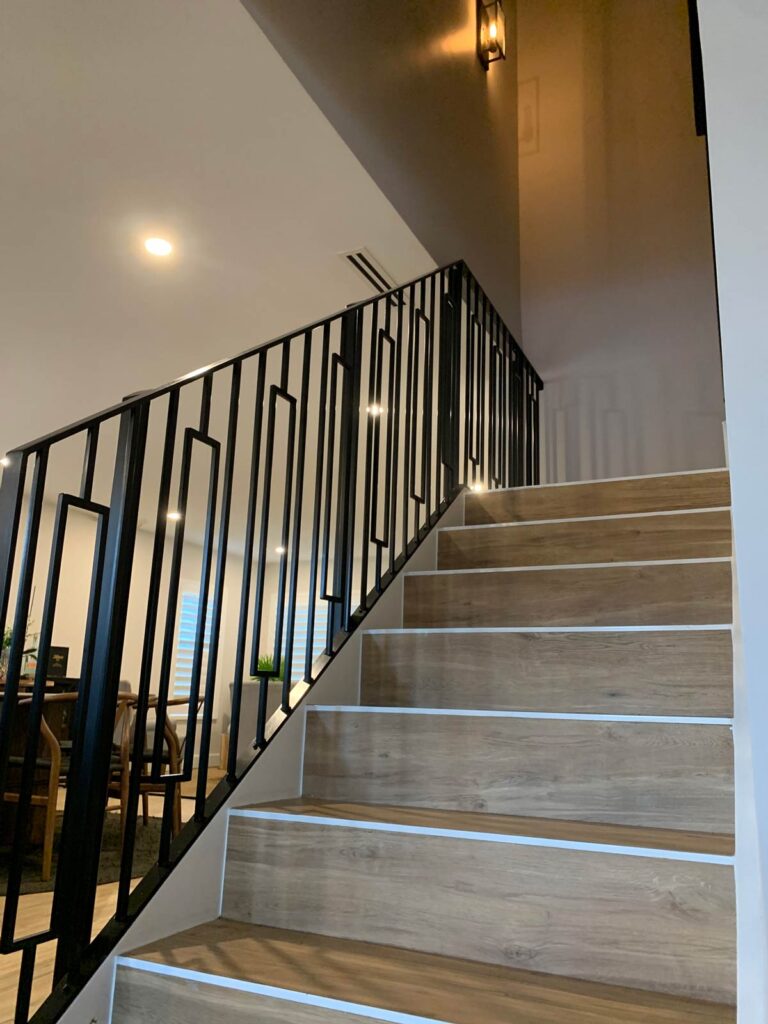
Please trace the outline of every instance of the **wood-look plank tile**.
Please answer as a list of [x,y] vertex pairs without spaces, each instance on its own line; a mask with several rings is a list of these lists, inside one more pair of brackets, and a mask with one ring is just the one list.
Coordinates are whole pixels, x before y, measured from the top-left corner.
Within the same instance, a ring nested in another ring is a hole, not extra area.
[[584,568],[450,572],[406,575],[404,582],[404,627],[494,626],[649,625],[723,624],[732,622],[730,561],[597,566]]
[[371,1024],[371,1017],[311,1006],[237,990],[175,977],[159,976],[119,966],[116,973],[113,1024],[230,1024]]
[[731,557],[731,534],[730,509],[720,511],[695,512],[608,519],[577,520],[441,530],[438,535],[438,569],[490,568],[508,566],[548,565],[715,557]]
[[248,809],[360,821],[367,821],[446,830],[532,837],[578,842],[702,853],[731,857],[734,852],[734,835],[617,825],[609,823],[525,817],[477,812],[322,800],[302,797],[273,803],[255,805]]
[[307,715],[303,795],[321,799],[450,809],[700,831],[729,833],[733,832],[733,762],[731,730],[727,726],[504,718],[500,717],[316,711],[310,708]]
[[[17,924],[19,934],[33,934],[49,929],[53,895],[51,891],[20,896]],[[21,952],[0,956],[0,1024],[11,1024],[14,1020],[14,1011],[21,960]],[[50,994],[52,988],[56,943],[50,942],[40,946],[37,953],[31,1000],[31,1012],[35,1011]],[[92,934],[96,935],[114,914],[117,890],[117,882],[97,886]],[[5,899],[0,897],[0,917],[3,911]],[[132,886],[139,880],[134,878]]]
[[580,483],[568,485],[530,487],[465,495],[465,520],[468,525],[570,517],[723,507],[730,505],[729,475],[726,469],[721,471]]
[[[583,1024],[731,1024],[736,1017],[731,1006],[576,980],[374,944],[219,920],[155,943],[132,955],[141,959],[224,977],[231,977],[358,1004],[461,1024]],[[152,976],[120,967],[117,974],[115,1024],[143,1024],[148,1013],[168,1022],[178,1019],[186,1024],[206,1024],[213,1019],[228,1024],[257,1020],[285,1022],[289,1013],[291,1021],[353,1021],[360,1018],[321,1009],[308,1018],[296,1017],[292,1005],[282,1003],[282,1016],[272,1017],[273,1008],[261,997],[252,997],[243,1010],[231,1008],[229,993],[220,988],[190,984],[152,985]],[[308,1008],[297,1008],[300,1014],[311,1012]]]
[[222,915],[235,920],[388,945],[577,978],[724,1002],[733,1001],[735,988],[735,923],[732,868],[724,865],[571,850],[288,821],[231,816]]
[[705,717],[730,717],[733,705],[731,632],[724,630],[583,632],[490,632],[481,630],[455,633],[368,633],[362,637],[361,703],[380,706],[662,715],[695,715]]

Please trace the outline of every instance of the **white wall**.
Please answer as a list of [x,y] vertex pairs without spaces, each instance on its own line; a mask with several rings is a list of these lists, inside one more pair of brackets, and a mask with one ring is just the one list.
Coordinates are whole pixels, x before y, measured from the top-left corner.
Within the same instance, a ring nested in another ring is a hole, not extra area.
[[737,782],[737,847],[740,923],[740,1020],[749,1024],[768,1021],[768,734],[768,531],[765,524],[768,505],[768,468],[765,450],[768,422],[768,138],[768,6],[761,0],[699,0],[708,121],[715,241],[721,314],[724,375],[740,622],[736,708]]
[[[28,0],[0,3],[0,133],[3,143],[0,198],[0,342],[4,398],[0,405],[0,453],[148,388],[265,341],[371,294],[371,289],[338,254],[366,245],[399,282],[431,269],[431,257],[237,0]],[[175,258],[162,264],[147,258],[141,243],[148,234],[169,237],[177,244]]]
[[722,402],[704,140],[694,134],[686,0],[520,0],[518,37],[521,260],[523,345],[545,382],[543,397],[546,473],[549,480],[570,480],[722,466]]

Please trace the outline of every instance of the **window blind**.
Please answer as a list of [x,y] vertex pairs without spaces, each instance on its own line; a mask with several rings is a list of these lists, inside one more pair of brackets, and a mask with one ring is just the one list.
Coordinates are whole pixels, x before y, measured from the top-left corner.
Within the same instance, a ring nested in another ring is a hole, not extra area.
[[[195,592],[184,592],[182,595],[178,629],[172,690],[174,697],[189,697],[190,693],[199,603],[199,594]],[[206,669],[211,634],[212,604],[209,600],[206,617],[203,638],[202,667],[202,678]]]

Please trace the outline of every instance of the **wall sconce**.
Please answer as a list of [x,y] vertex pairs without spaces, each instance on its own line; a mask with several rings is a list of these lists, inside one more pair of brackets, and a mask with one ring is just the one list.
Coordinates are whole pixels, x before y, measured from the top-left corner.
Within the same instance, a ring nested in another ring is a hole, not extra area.
[[477,56],[486,72],[490,64],[506,58],[506,36],[505,15],[502,0],[492,0],[488,2],[477,0]]

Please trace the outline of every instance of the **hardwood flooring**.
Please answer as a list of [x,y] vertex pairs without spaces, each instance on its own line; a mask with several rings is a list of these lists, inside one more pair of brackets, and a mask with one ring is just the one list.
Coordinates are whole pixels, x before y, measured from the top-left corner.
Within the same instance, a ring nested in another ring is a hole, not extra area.
[[730,509],[720,511],[696,512],[607,519],[578,520],[442,530],[438,534],[438,569],[486,568],[609,562],[716,557],[731,557],[731,534]]
[[481,716],[338,712],[308,710],[303,793],[313,798],[462,810],[730,833],[733,829],[733,758],[731,730],[727,726],[510,718]]
[[718,471],[579,483],[568,485],[530,487],[465,495],[465,523],[469,525],[571,517],[624,514],[700,508],[718,508],[730,506],[729,474],[726,469]]
[[[142,959],[223,977],[233,976],[254,983],[266,983],[293,991],[460,1024],[619,1024],[735,1024],[735,1012],[731,1007],[655,993],[634,990],[398,949],[394,947],[218,920],[153,944],[133,954]],[[369,1023],[371,1018],[259,998],[257,1006],[248,993],[225,993],[211,985],[198,985],[118,967],[115,1006],[122,1024],[143,1024],[150,1019],[189,1024],[250,1024],[255,1018],[266,1024],[332,1024]]]
[[490,632],[480,629],[467,632],[406,633],[390,632],[364,634],[362,645],[361,703],[378,706],[538,711],[543,712],[601,713],[729,717],[733,711],[732,640],[729,630],[577,632]]
[[578,842],[704,853],[722,856],[733,856],[735,836],[731,835],[622,825],[536,817],[523,817],[467,811],[460,812],[430,808],[417,808],[376,804],[327,801],[303,797],[277,803],[256,805],[251,809],[303,815],[441,829],[544,838]]
[[233,815],[230,819],[222,914],[230,919],[514,967],[730,1003],[735,995],[735,919],[732,869],[726,865],[488,841]]
[[652,625],[724,624],[732,621],[731,561],[602,566],[583,568],[430,573],[406,575],[404,582],[404,627],[449,627],[606,625]]
[[[52,892],[21,896],[20,901],[17,934],[30,934],[45,930],[49,925],[52,900]],[[18,974],[21,960],[21,953],[0,956],[0,1024],[13,1024]],[[31,1010],[35,1010],[51,992],[55,954],[55,942],[40,946],[36,958],[36,967],[33,985]],[[93,933],[95,936],[113,915],[117,889],[117,882],[97,887]],[[0,915],[4,907],[4,899],[0,897]]]

